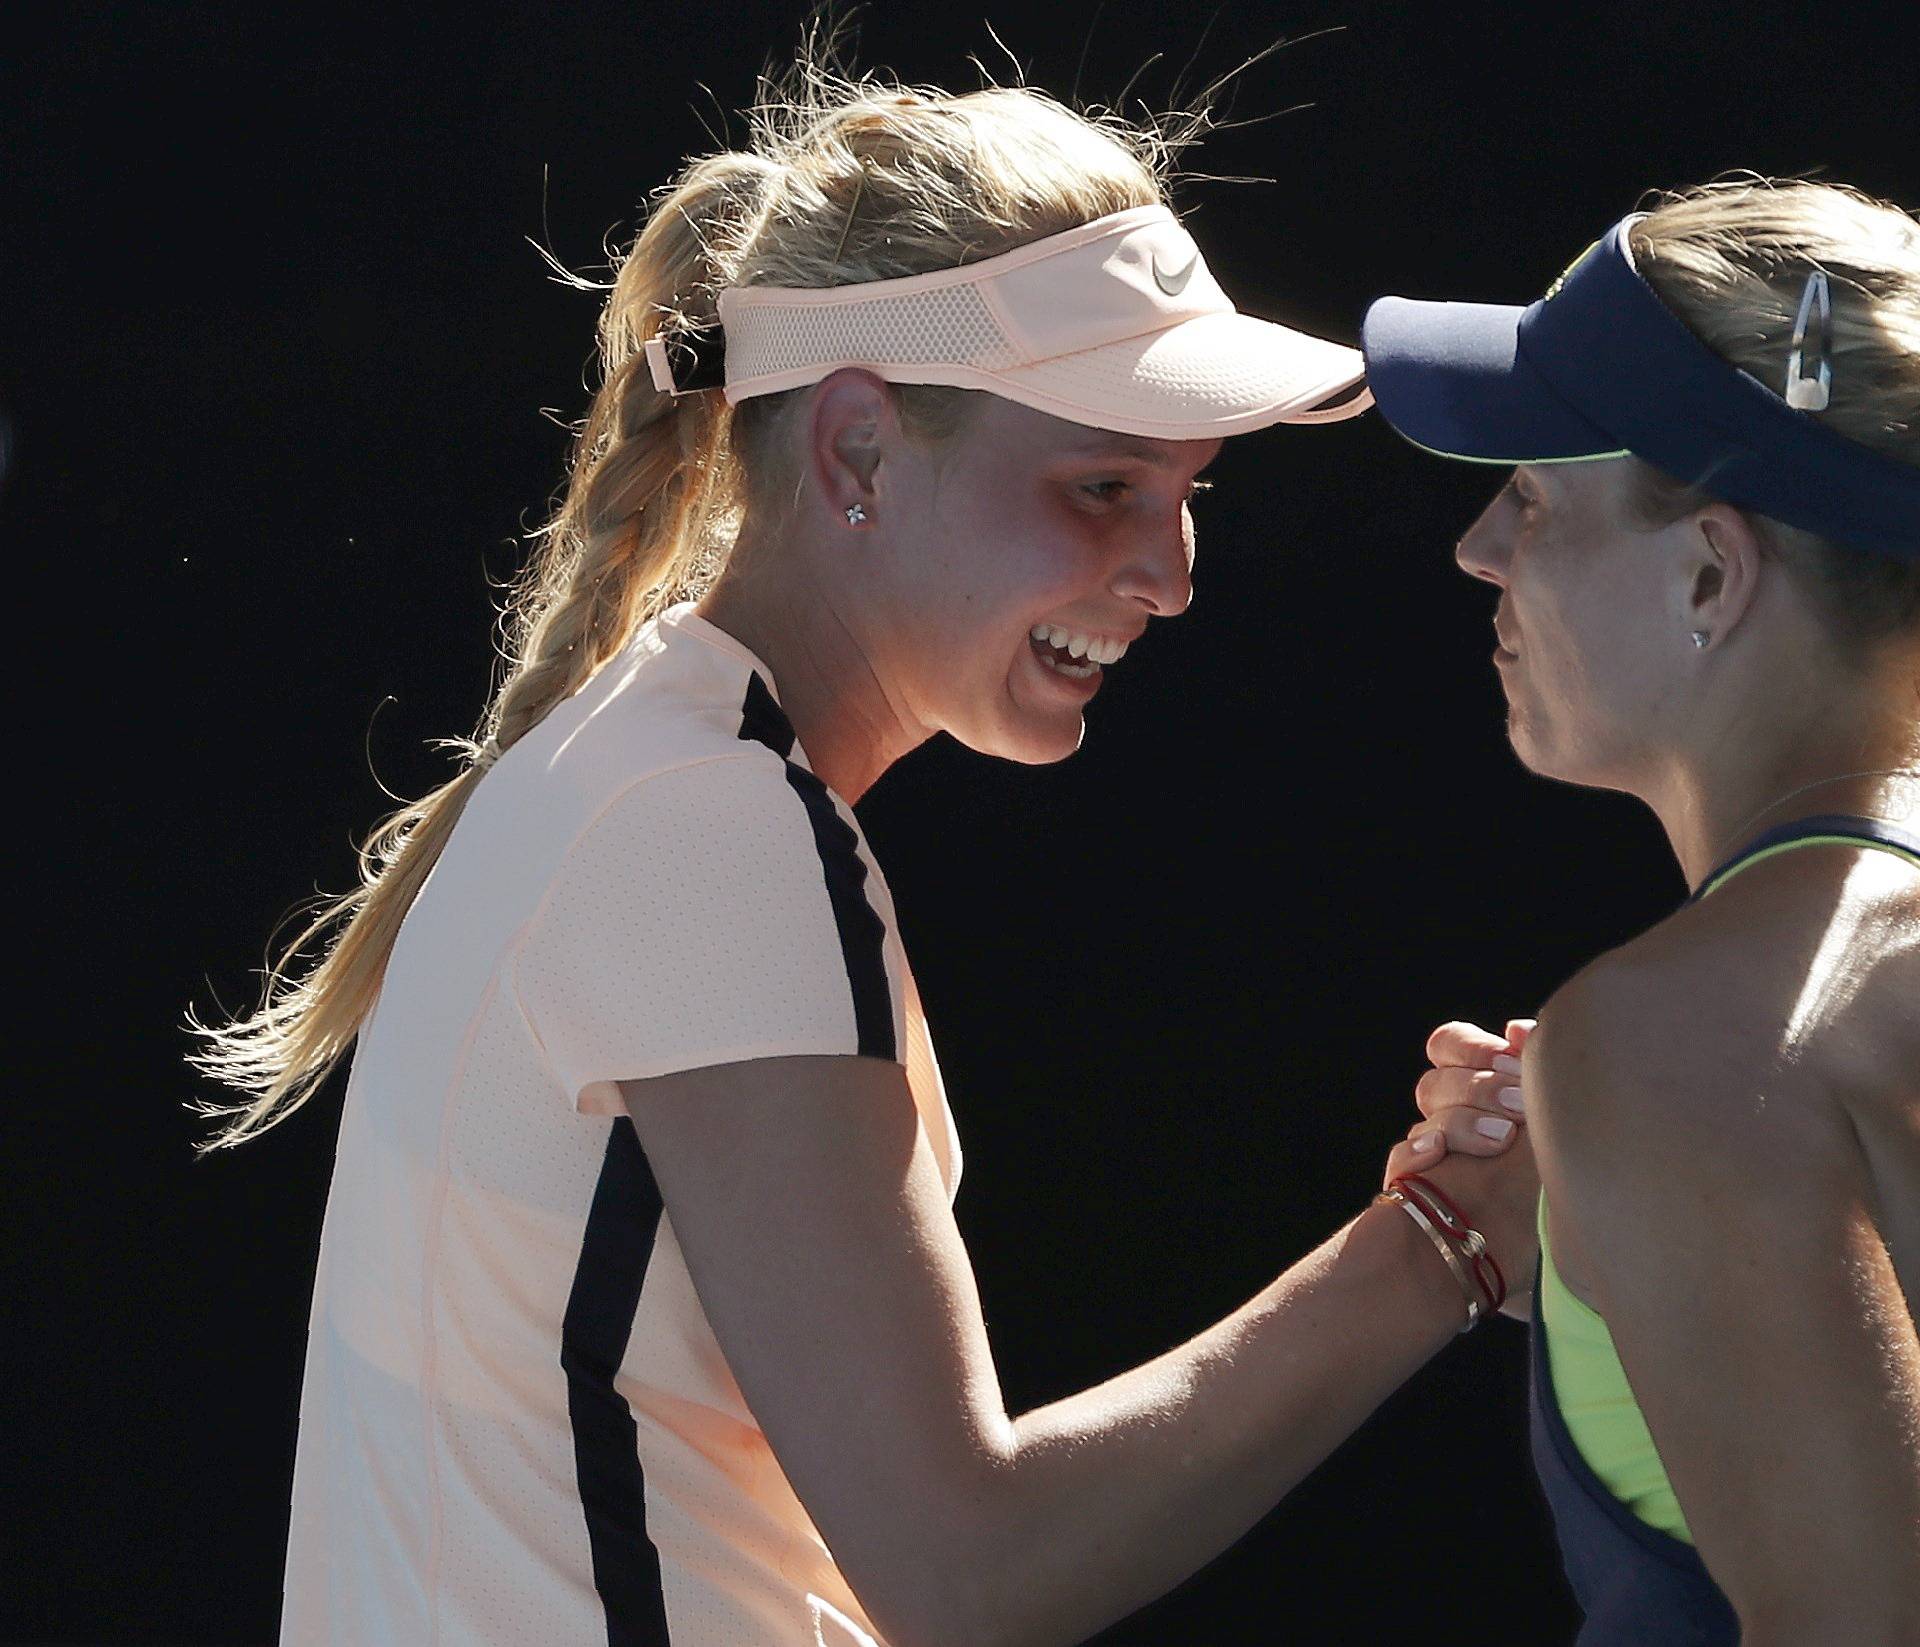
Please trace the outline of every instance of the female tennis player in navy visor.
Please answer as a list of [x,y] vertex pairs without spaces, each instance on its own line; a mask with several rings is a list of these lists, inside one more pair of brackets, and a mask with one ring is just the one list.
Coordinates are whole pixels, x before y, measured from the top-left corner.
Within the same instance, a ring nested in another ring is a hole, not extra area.
[[1533,1326],[1533,1447],[1591,1646],[1631,1643],[1914,1643],[1920,1626],[1920,913],[1920,227],[1909,213],[1835,186],[1755,181],[1696,188],[1614,226],[1531,308],[1382,299],[1364,326],[1369,383],[1385,417],[1412,442],[1448,457],[1513,466],[1507,483],[1457,547],[1461,566],[1501,591],[1493,622],[1514,750],[1542,776],[1639,795],[1658,815],[1693,893],[1670,918],[1584,969],[1549,1000],[1525,1052],[1528,1105],[1544,1188]]

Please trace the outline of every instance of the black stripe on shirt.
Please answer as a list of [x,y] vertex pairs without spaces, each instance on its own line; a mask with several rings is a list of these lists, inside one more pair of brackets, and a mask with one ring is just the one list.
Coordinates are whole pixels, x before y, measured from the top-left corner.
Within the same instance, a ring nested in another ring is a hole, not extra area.
[[893,1011],[883,952],[885,926],[865,895],[866,867],[858,852],[856,834],[838,814],[828,789],[816,775],[788,759],[796,741],[794,730],[758,673],[751,675],[742,709],[740,739],[761,742],[784,760],[787,780],[805,806],[819,855],[852,994],[858,1055],[898,1060]]
[[604,1609],[608,1647],[668,1647],[669,1637],[658,1554],[647,1533],[644,1481],[633,1414],[613,1382],[625,1355],[662,1212],[659,1190],[629,1117],[614,1120],[587,1219],[580,1256],[563,1321],[561,1363],[565,1371],[577,1477],[589,1537],[594,1581]]
[[756,672],[750,678],[742,709],[742,720],[738,736],[743,741],[758,741],[770,748],[784,760],[789,757],[796,741],[794,730],[762,678]]

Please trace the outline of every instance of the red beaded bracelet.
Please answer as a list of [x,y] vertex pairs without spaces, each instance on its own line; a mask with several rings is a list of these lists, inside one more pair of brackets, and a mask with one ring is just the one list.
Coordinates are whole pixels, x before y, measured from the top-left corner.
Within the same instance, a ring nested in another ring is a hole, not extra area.
[[1388,1187],[1416,1199],[1437,1225],[1457,1243],[1462,1257],[1467,1260],[1475,1280],[1486,1295],[1488,1313],[1498,1313],[1508,1294],[1504,1273],[1487,1247],[1484,1236],[1474,1228],[1460,1208],[1438,1186],[1419,1174],[1406,1174],[1394,1179]]

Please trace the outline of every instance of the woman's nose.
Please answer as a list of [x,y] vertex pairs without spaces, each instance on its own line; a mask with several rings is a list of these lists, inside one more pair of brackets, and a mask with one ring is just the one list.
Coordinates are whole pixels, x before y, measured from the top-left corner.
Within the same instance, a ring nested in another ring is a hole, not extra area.
[[1456,545],[1455,561],[1467,575],[1504,587],[1509,559],[1509,546],[1501,517],[1500,501],[1496,499],[1469,528]]
[[1192,568],[1195,546],[1191,516],[1183,504],[1175,530],[1168,532],[1163,526],[1131,554],[1114,580],[1114,592],[1144,606],[1153,616],[1175,616],[1185,611],[1192,601]]

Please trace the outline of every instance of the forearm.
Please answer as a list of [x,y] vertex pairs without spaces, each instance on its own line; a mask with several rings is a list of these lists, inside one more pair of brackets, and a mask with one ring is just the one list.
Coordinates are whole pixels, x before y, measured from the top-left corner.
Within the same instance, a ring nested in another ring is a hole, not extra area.
[[1397,1208],[1379,1206],[1347,1226],[1235,1313],[1178,1349],[1084,1392],[1014,1420],[1011,1447],[976,1503],[956,1605],[969,1624],[957,1637],[974,1643],[1073,1643],[1153,1600],[1227,1548],[1358,1427],[1377,1405],[1450,1340],[1463,1320],[1460,1293],[1427,1240]]

